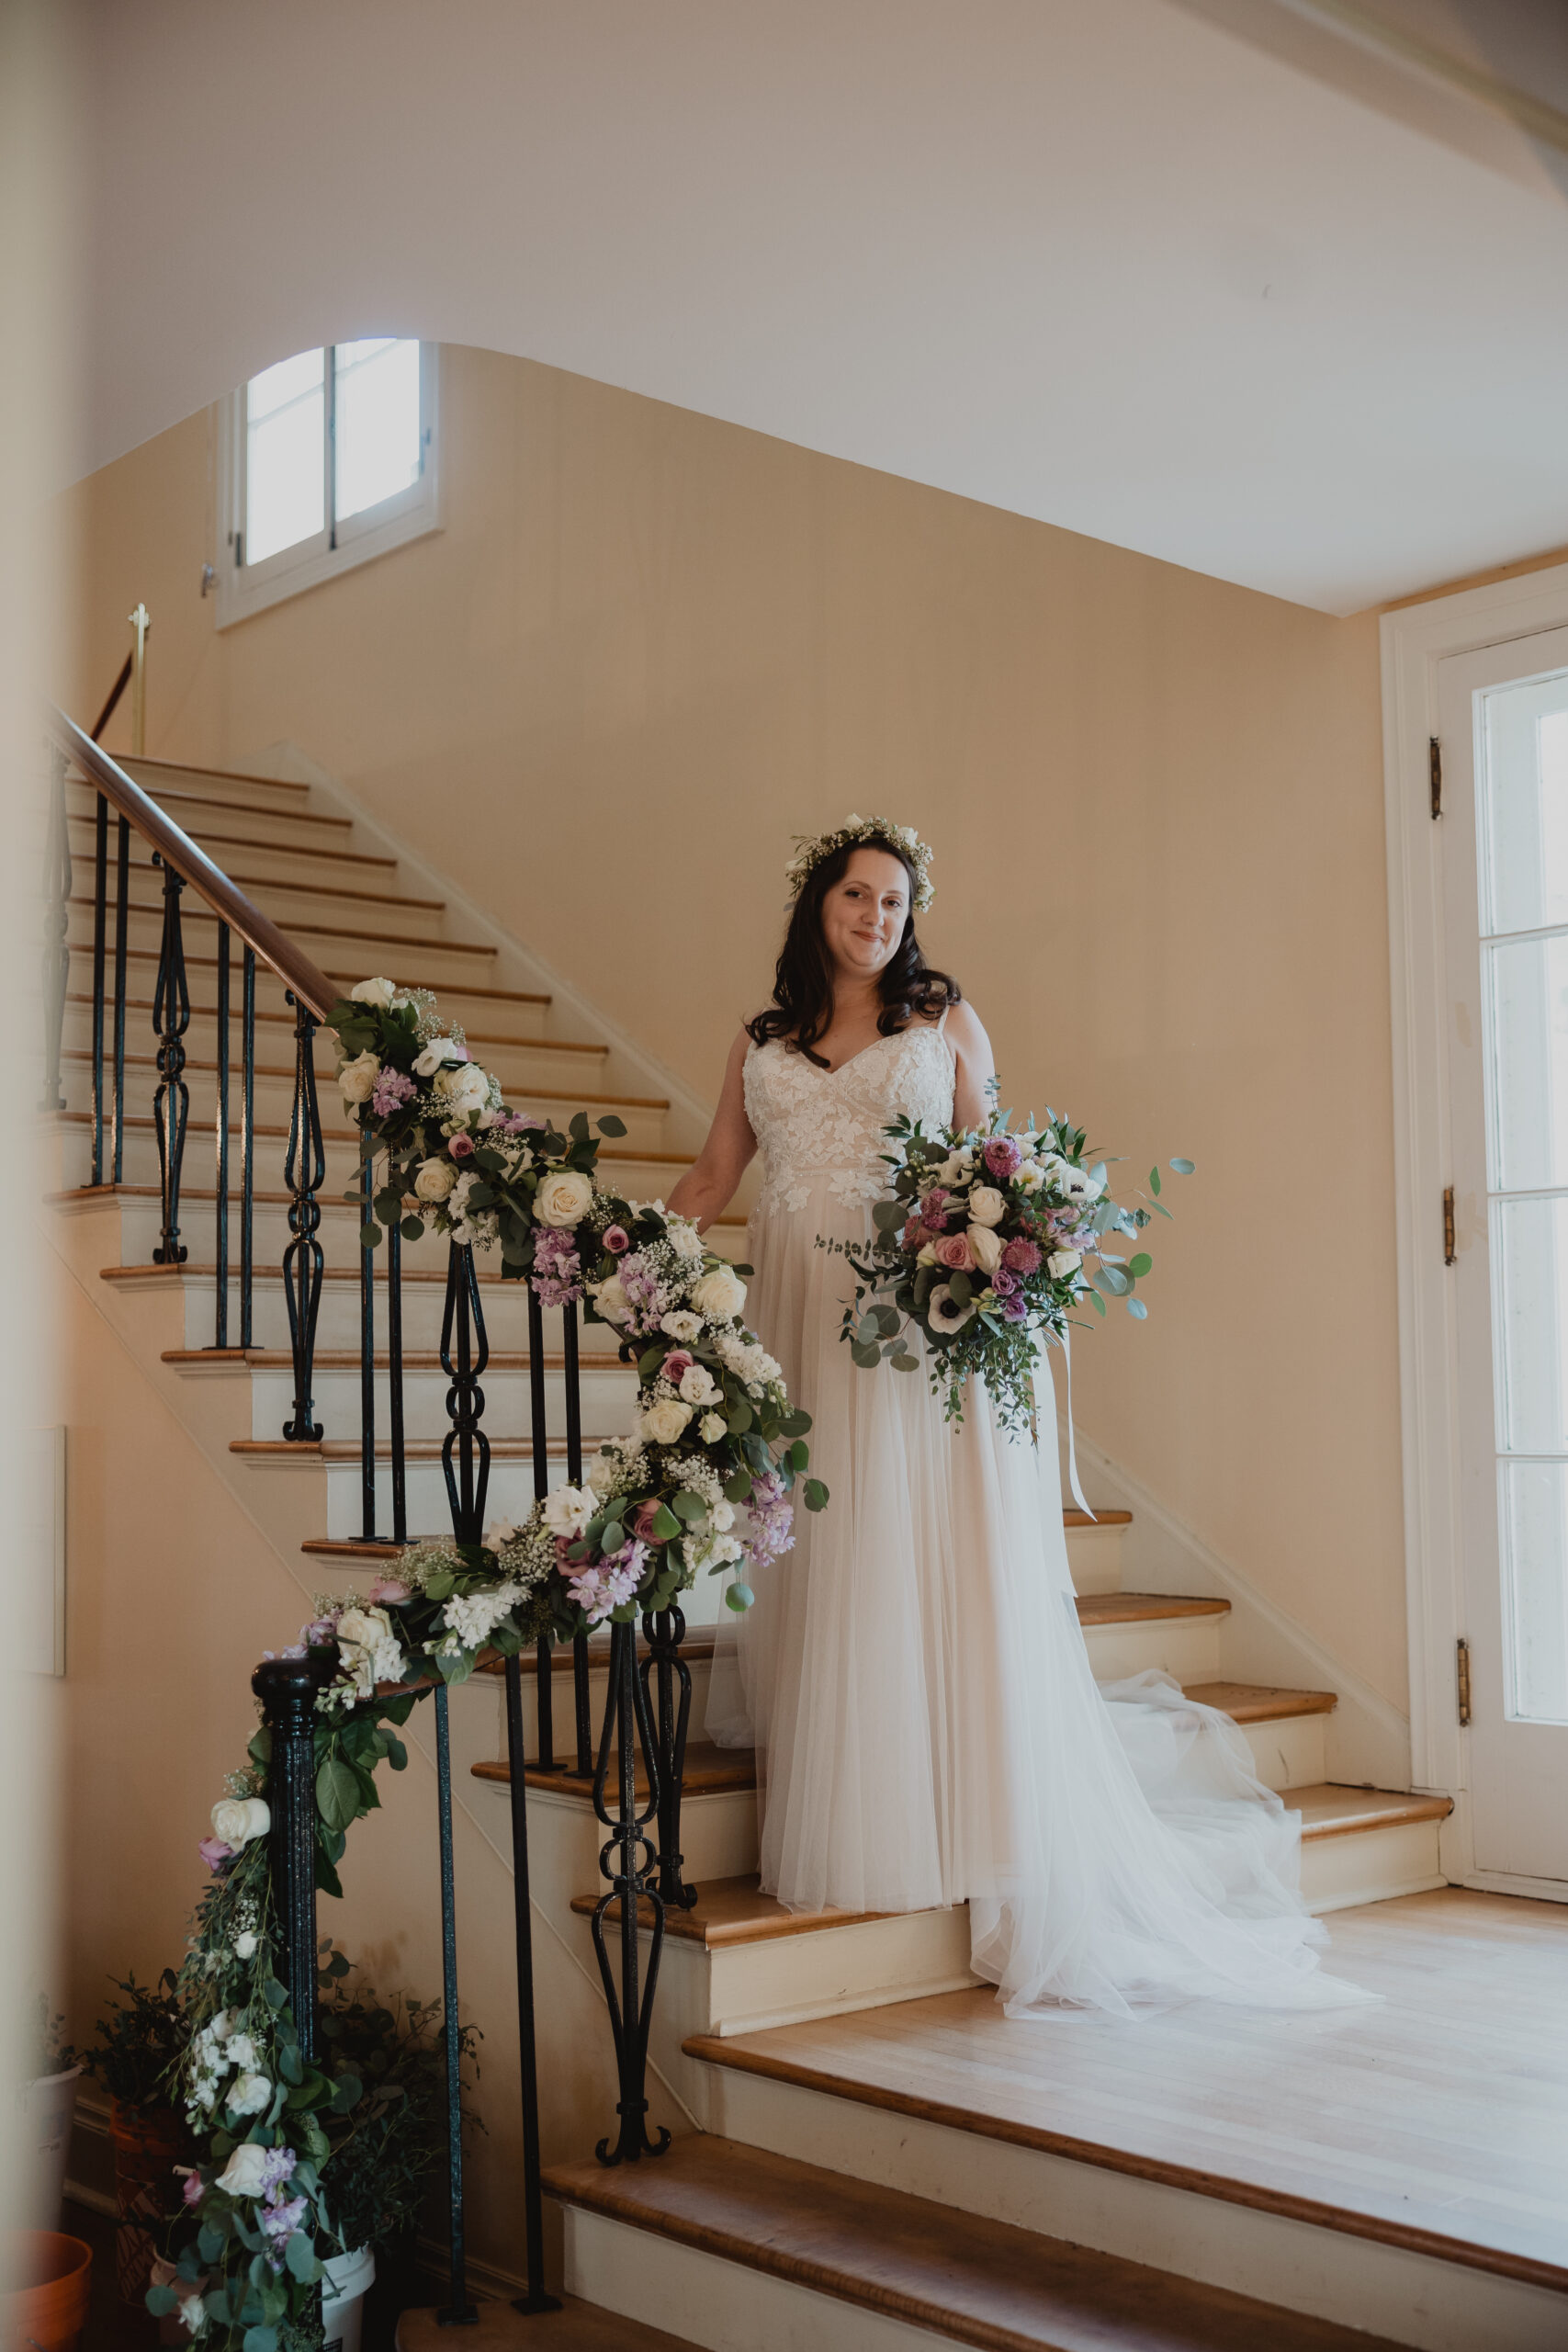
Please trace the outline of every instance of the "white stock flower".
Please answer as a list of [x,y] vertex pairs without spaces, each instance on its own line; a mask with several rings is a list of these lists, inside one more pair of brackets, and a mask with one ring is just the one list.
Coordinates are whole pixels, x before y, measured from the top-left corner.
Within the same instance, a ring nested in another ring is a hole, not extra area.
[[441,1157],[432,1157],[421,1162],[414,1178],[414,1193],[422,1203],[441,1204],[449,1197],[457,1182],[457,1170],[451,1159]]
[[345,1105],[354,1105],[368,1101],[381,1071],[381,1061],[372,1050],[367,1049],[355,1058],[344,1063],[337,1073],[337,1081]]
[[490,1080],[486,1071],[478,1064],[470,1061],[441,1069],[435,1075],[434,1087],[449,1112],[457,1115],[467,1116],[484,1108],[489,1101]]
[[998,1224],[1006,1214],[1006,1198],[1000,1191],[989,1185],[979,1185],[973,1188],[968,1198],[967,1212],[971,1224],[992,1228]]
[[735,1516],[734,1508],[727,1499],[721,1498],[712,1509],[710,1515],[713,1527],[721,1533],[728,1531],[734,1524]]
[[446,1063],[463,1063],[467,1058],[465,1049],[451,1039],[439,1037],[430,1041],[415,1059],[413,1069],[415,1074],[427,1079],[433,1078]]
[[680,1342],[687,1343],[701,1336],[703,1326],[701,1317],[685,1310],[675,1310],[662,1317],[660,1327],[662,1332]]
[[1047,1272],[1053,1280],[1064,1280],[1077,1271],[1081,1265],[1081,1253],[1070,1249],[1053,1252],[1046,1261]]
[[570,1229],[581,1223],[593,1199],[593,1185],[590,1176],[580,1170],[567,1169],[549,1171],[540,1182],[535,1199],[535,1216],[539,1223],[556,1229]]
[[677,1442],[693,1418],[691,1408],[674,1397],[659,1400],[641,1414],[640,1422],[641,1432],[655,1443],[668,1446]]
[[263,2194],[272,2154],[271,2149],[248,2141],[234,2149],[223,2172],[217,2177],[216,2187],[232,2198],[255,2198]]
[[258,2072],[253,2071],[241,2075],[226,2099],[227,2111],[232,2116],[241,2117],[263,2112],[270,2104],[273,2095],[273,2085],[269,2078]]
[[694,1363],[682,1374],[678,1385],[680,1396],[688,1404],[695,1408],[702,1408],[711,1405],[718,1399],[720,1392],[706,1367]]
[[382,1010],[390,1008],[396,992],[393,985],[388,978],[377,977],[365,979],[354,986],[350,992],[351,1001],[367,1004]]
[[242,2031],[232,2035],[226,2047],[225,2054],[230,2065],[243,2074],[252,2072],[257,2068],[259,2063],[257,2052],[249,2034]]
[[544,1499],[542,1513],[545,1523],[554,1534],[575,1540],[581,1537],[587,1523],[598,1509],[598,1498],[592,1489],[580,1489],[565,1485],[552,1489]]
[[960,1307],[953,1301],[950,1286],[944,1283],[933,1287],[926,1310],[929,1322],[940,1334],[952,1335],[960,1329],[970,1318],[975,1310],[972,1305]]
[[210,1819],[214,1837],[228,1845],[237,1849],[268,1832],[271,1819],[269,1809],[265,1800],[254,1797],[220,1799],[211,1809]]
[[728,1265],[714,1268],[698,1279],[691,1291],[691,1305],[703,1317],[716,1322],[738,1318],[744,1310],[747,1288]]
[[698,1434],[705,1444],[716,1444],[727,1434],[727,1423],[723,1416],[716,1412],[710,1412],[704,1415],[699,1424]]
[[630,1302],[623,1284],[617,1276],[611,1276],[601,1282],[591,1283],[587,1286],[599,1314],[607,1321],[615,1324],[626,1321],[630,1310]]
[[968,1227],[966,1238],[978,1268],[987,1275],[995,1272],[1000,1264],[1003,1244],[999,1235],[987,1224],[973,1223]]

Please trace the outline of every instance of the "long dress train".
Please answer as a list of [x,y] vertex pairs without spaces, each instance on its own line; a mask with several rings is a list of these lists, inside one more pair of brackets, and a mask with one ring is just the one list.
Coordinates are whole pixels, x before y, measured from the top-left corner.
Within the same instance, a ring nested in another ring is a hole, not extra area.
[[[1369,1997],[1315,1966],[1323,1934],[1298,1895],[1300,1819],[1255,1777],[1240,1731],[1156,1672],[1100,1688],[1092,1678],[1068,1572],[1055,1444],[1008,1438],[977,1385],[955,1433],[922,1374],[855,1369],[840,1334],[847,1267],[818,1238],[863,1239],[885,1181],[883,1126],[900,1112],[940,1125],[951,1120],[955,1070],[942,1024],[916,1023],[828,1073],[775,1040],[748,1052],[744,1090],[764,1176],[750,1227],[750,1321],[813,1417],[812,1464],[832,1491],[826,1512],[796,1514],[795,1548],[755,1577],[755,1606],[720,1634],[706,1718],[709,1737],[758,1749],[761,1885],[792,1907],[902,1912],[968,1901],[975,1972],[998,1985],[1010,2015],[1089,2007],[1118,2013],[1194,1995],[1290,2007],[1333,2006]],[[1041,1427],[1055,1420],[1046,1382]]]

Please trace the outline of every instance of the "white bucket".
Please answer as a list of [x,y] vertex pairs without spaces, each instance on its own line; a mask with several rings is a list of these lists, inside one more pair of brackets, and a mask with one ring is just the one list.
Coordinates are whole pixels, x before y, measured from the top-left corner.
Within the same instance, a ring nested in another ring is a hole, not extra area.
[[323,2267],[321,2314],[325,2352],[361,2352],[362,2300],[375,2279],[374,2254],[367,2247],[327,2258]]
[[80,2066],[73,2066],[62,2072],[33,2080],[22,2090],[17,2154],[25,2169],[24,2226],[48,2232],[59,2232]]

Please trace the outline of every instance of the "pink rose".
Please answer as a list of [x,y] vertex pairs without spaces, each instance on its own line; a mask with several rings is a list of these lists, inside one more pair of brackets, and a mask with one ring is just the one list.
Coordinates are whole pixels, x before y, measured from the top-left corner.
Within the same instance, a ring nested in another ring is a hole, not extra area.
[[676,1386],[685,1373],[693,1367],[694,1360],[689,1351],[678,1348],[670,1352],[665,1358],[661,1368],[663,1376]]
[[210,1871],[216,1872],[226,1860],[230,1859],[237,1849],[214,1837],[209,1837],[198,1842],[198,1853]]
[[391,1604],[403,1602],[411,1598],[412,1589],[402,1580],[394,1577],[378,1577],[371,1584],[369,1597],[372,1603]]
[[1003,1300],[1000,1312],[1008,1322],[1020,1322],[1026,1318],[1028,1311],[1026,1303],[1022,1297],[1018,1295]]
[[472,1156],[475,1148],[471,1136],[460,1133],[452,1136],[449,1140],[449,1153],[454,1159],[463,1159]]
[[990,1278],[990,1285],[998,1297],[1005,1299],[1014,1295],[1019,1287],[1019,1276],[1000,1265]]
[[654,1535],[653,1525],[661,1506],[658,1500],[650,1498],[640,1505],[634,1516],[632,1525],[635,1537],[644,1544],[654,1544],[660,1540]]
[[1022,1238],[1014,1238],[1006,1243],[1002,1251],[1001,1265],[1010,1271],[1021,1275],[1033,1274],[1038,1272],[1042,1261],[1042,1254],[1037,1243]]
[[1008,1135],[992,1138],[984,1148],[983,1156],[987,1170],[995,1177],[1004,1182],[1011,1177],[1021,1164],[1021,1149],[1016,1140]]
[[943,1236],[933,1243],[935,1258],[944,1267],[953,1272],[968,1272],[974,1270],[976,1261],[966,1233],[961,1232]]
[[927,1229],[918,1216],[911,1216],[902,1229],[900,1239],[902,1247],[908,1250],[917,1250],[923,1246],[927,1236]]
[[604,1248],[612,1254],[619,1256],[630,1247],[629,1238],[625,1229],[616,1225],[612,1225],[603,1236]]
[[[198,2172],[193,2169],[186,2172],[182,2191],[184,2203],[188,2207],[193,2207],[200,2203],[205,2194],[205,2184]],[[177,2166],[176,2171],[185,2169]]]

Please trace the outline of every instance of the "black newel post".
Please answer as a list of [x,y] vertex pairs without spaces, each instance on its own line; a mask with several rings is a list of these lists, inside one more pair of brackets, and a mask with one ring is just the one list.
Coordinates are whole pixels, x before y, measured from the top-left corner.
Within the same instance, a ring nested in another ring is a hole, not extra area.
[[317,2056],[314,1744],[316,1698],[336,1670],[337,1650],[330,1645],[309,1650],[302,1658],[267,1658],[254,1672],[252,1688],[261,1700],[272,1739],[267,1787],[278,1974],[288,1990],[304,2057]]
[[153,1255],[154,1262],[166,1266],[184,1263],[188,1253],[179,1238],[179,1193],[188,1107],[188,1091],[183,1076],[186,1057],[184,1041],[191,1012],[185,960],[180,900],[185,885],[182,877],[155,853],[152,864],[162,865],[164,874],[163,925],[152,1024],[159,1039],[156,1061],[160,1080],[153,1102],[160,1163],[163,1218],[161,1241]]
[[[613,2148],[608,2138],[597,2144],[596,2155],[606,2166],[660,2154],[670,2145],[670,2131],[661,2125],[657,2142],[649,2139],[647,2125],[647,2049],[664,1931],[664,1905],[657,1882],[657,1857],[645,1831],[659,1811],[660,1774],[644,1688],[637,1669],[635,1624],[619,1623],[612,1627],[609,1692],[593,1787],[594,1811],[610,1834],[600,1854],[601,1875],[610,1882],[592,1916],[592,1933],[604,1988],[617,2064],[619,2132]],[[649,1907],[652,1929],[646,1978],[639,1994],[639,1911],[644,1900]],[[612,1964],[605,1935],[605,1916],[613,1904],[619,1908],[619,1972]],[[640,1747],[648,1781],[648,1800],[639,1812],[637,1802],[637,1758]],[[605,1804],[614,1743],[617,1809],[613,1815]]]

